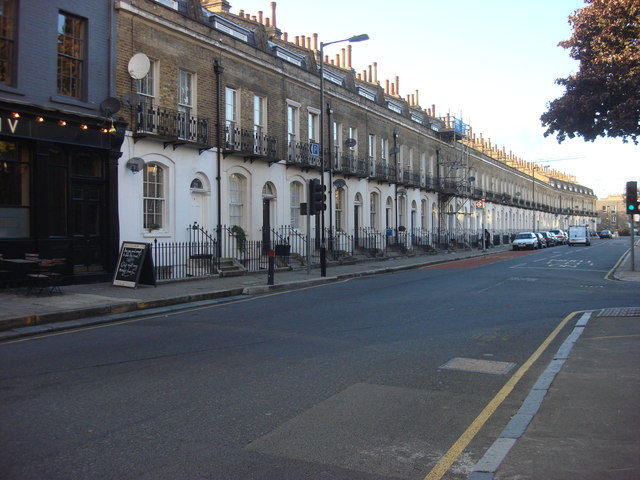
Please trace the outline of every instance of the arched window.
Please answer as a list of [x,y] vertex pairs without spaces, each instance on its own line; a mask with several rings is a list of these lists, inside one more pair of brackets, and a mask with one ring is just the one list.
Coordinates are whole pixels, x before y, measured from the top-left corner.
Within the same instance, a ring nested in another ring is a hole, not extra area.
[[160,165],[153,163],[145,164],[143,183],[143,228],[151,230],[156,230],[163,229],[166,223],[165,214],[165,182],[166,182],[164,169]]
[[198,178],[194,178],[191,183],[189,187],[193,190],[203,190],[204,188],[202,181]]
[[394,226],[393,205],[393,201],[391,197],[388,197],[386,202],[385,211],[385,217],[386,227],[388,228]]
[[239,174],[230,174],[229,181],[229,224],[232,226],[236,225],[245,228],[244,205],[246,194],[246,178]]

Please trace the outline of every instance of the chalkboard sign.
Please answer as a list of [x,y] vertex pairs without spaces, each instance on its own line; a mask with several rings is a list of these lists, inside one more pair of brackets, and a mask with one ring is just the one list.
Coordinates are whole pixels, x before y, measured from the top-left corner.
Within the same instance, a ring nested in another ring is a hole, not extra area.
[[113,286],[120,286],[136,288],[138,284],[156,285],[153,266],[153,262],[150,250],[150,245],[147,243],[123,242],[115,271],[113,282]]

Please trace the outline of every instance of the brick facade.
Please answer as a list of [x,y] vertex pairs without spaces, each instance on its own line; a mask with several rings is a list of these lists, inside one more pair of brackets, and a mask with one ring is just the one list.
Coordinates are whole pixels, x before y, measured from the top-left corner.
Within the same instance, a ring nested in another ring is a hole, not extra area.
[[[319,159],[309,155],[307,114],[320,111],[317,37],[292,41],[268,20],[232,14],[226,1],[179,0],[174,9],[152,0],[122,0],[117,4],[118,46],[116,74],[118,97],[123,98],[136,87],[127,70],[127,61],[140,51],[158,63],[156,105],[176,110],[178,102],[178,70],[186,70],[194,74],[196,101],[192,113],[205,122],[210,135],[185,142],[170,136],[136,133],[136,105],[126,105],[122,112],[131,128],[132,141],[124,155],[165,157],[165,165],[174,180],[181,176],[180,167],[190,169],[185,179],[202,172],[211,181],[209,226],[230,223],[229,176],[237,174],[246,180],[243,203],[244,227],[253,239],[264,225],[265,201],[270,203],[269,228],[289,224],[292,213],[292,182],[300,182],[306,190],[306,180],[319,176]],[[533,166],[474,135],[466,126],[456,132],[456,118],[437,118],[435,108],[422,109],[410,95],[405,99],[398,94],[398,80],[385,89],[371,72],[357,75],[351,67],[349,57],[325,62],[325,71],[342,82],[341,86],[325,76],[324,94],[331,111],[325,130],[324,146],[333,144],[333,122],[341,126],[337,144],[326,156],[334,168],[327,180],[344,179],[344,206],[330,214],[348,230],[358,227],[382,229],[402,226],[380,219],[389,202],[405,216],[403,227],[441,232],[447,228],[475,232],[480,229],[480,212],[476,212],[475,201],[485,198],[488,223],[492,230],[507,233],[528,228],[534,211],[540,228],[563,228],[570,223],[587,223],[595,214],[595,198],[591,190],[575,183],[570,177],[546,170],[533,171]],[[236,135],[244,140],[232,145],[225,121],[225,88],[233,88],[238,92],[239,110]],[[261,134],[272,149],[259,151],[254,125],[254,96],[266,99],[266,121]],[[299,127],[295,144],[288,142],[287,105],[297,106]],[[188,220],[180,223],[181,207],[174,207],[166,236],[177,239]],[[140,188],[137,178],[126,198],[134,202]],[[213,141],[218,118],[225,144]],[[188,192],[174,183],[173,203]],[[373,198],[378,202],[376,225],[370,225]],[[220,85],[216,84],[215,61],[224,68]],[[353,148],[344,146],[351,130],[357,132]],[[374,140],[374,156],[369,159],[369,136]],[[216,106],[218,87],[222,95],[219,116]],[[121,175],[125,188],[133,179]],[[276,192],[265,197],[266,184]],[[140,227],[122,227],[132,234]],[[215,204],[219,188],[222,206]],[[214,165],[220,160],[220,172]],[[384,172],[374,171],[384,165]]]

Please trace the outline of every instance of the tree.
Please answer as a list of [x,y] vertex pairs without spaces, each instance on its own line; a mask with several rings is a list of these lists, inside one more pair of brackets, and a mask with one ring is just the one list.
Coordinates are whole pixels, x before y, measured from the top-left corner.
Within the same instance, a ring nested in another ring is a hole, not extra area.
[[569,23],[573,25],[573,35],[569,40],[560,42],[559,46],[570,50],[570,57],[579,61],[579,69],[577,73],[566,78],[557,79],[556,83],[565,87],[564,95],[548,104],[548,111],[541,116],[542,125],[547,128],[545,136],[556,134],[559,144],[568,137],[582,136],[585,141],[593,141],[598,137],[621,137],[624,143],[630,139],[637,145],[640,132],[640,0],[585,0],[586,6],[569,17]]

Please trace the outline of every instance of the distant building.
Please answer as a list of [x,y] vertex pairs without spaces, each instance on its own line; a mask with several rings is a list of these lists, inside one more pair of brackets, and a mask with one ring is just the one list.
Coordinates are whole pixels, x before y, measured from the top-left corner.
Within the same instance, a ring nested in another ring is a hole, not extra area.
[[602,199],[598,199],[596,202],[598,230],[610,230],[614,233],[629,228],[628,222],[629,222],[628,216],[625,211],[625,196],[621,194],[619,195],[610,195]]

